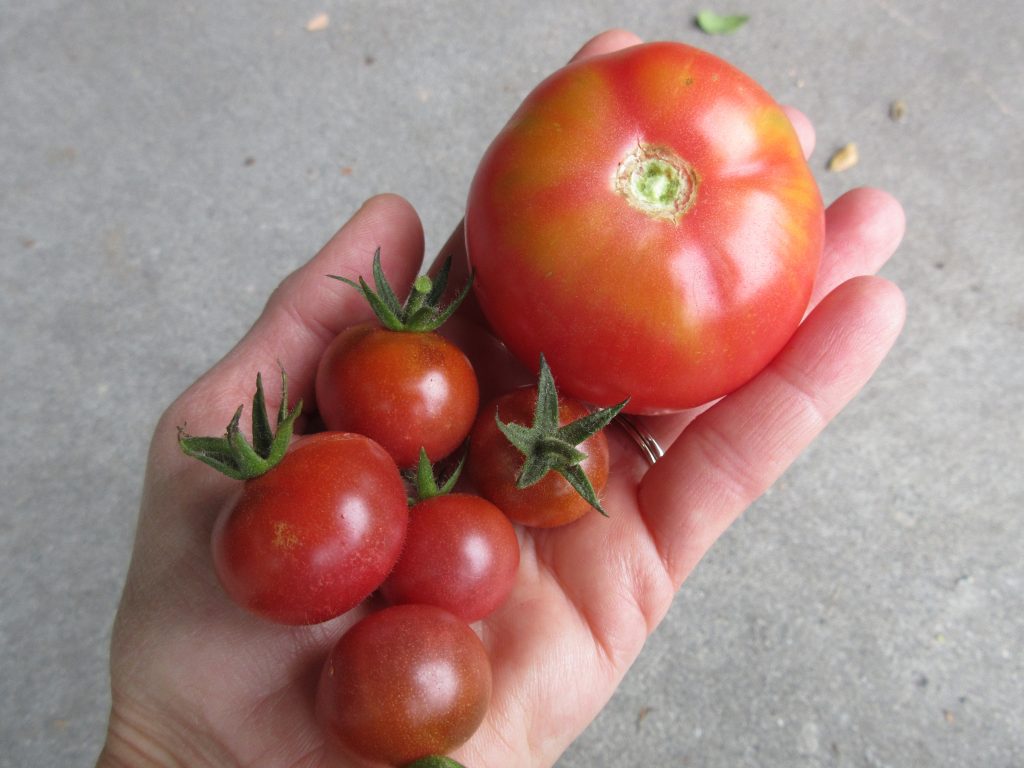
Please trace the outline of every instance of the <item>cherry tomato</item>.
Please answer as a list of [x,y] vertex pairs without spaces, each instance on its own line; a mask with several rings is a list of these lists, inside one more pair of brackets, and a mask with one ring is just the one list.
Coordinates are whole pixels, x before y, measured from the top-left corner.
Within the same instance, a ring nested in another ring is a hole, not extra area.
[[397,466],[384,449],[368,438],[356,434],[322,433],[300,439],[278,464],[264,474],[246,481],[237,499],[222,512],[214,528],[212,545],[216,572],[226,592],[242,606],[273,621],[289,624],[307,624],[325,621],[351,609],[381,584],[398,559],[406,532],[408,516],[405,487]]
[[492,680],[489,659],[480,640],[466,623],[437,607],[419,605],[403,605],[386,608],[363,619],[348,630],[333,648],[322,672],[317,699],[318,714],[329,734],[346,750],[368,759],[401,766],[428,755],[448,753],[469,739],[484,718],[491,695]]
[[734,390],[763,368],[790,338],[807,306],[822,247],[825,218],[820,195],[787,115],[758,84],[731,65],[705,52],[678,43],[651,43],[574,63],[546,79],[531,93],[485,153],[471,185],[464,229],[478,301],[492,328],[524,364],[531,365],[544,353],[562,390],[585,401],[605,406],[631,396],[627,412],[651,413],[697,406]]
[[316,380],[317,403],[324,422],[329,429],[354,432],[368,436],[383,445],[401,467],[414,466],[422,446],[432,461],[442,458],[455,450],[463,441],[471,428],[479,403],[479,392],[476,377],[468,358],[451,342],[434,332],[390,331],[372,322],[347,328],[330,344],[321,361]]
[[[517,487],[517,478],[524,463],[524,454],[512,445],[496,424],[495,415],[503,421],[526,425],[532,424],[537,398],[537,387],[526,387],[503,395],[481,410],[471,433],[467,463],[467,473],[476,490],[500,509],[514,522],[533,527],[553,527],[571,523],[593,508],[566,479],[554,471],[548,472],[538,483],[522,489]],[[588,478],[596,493],[600,494],[607,482],[609,467],[608,442],[603,432],[598,432],[579,444],[578,449],[587,456],[579,465]],[[563,426],[587,415],[590,409],[575,399],[562,396],[558,402],[559,425]]]
[[380,589],[382,594],[389,603],[415,603],[439,606],[469,623],[487,616],[503,602],[511,590],[518,569],[520,552],[516,533],[508,518],[493,504],[478,496],[457,493],[438,496],[421,501],[412,507],[406,543],[399,561]]

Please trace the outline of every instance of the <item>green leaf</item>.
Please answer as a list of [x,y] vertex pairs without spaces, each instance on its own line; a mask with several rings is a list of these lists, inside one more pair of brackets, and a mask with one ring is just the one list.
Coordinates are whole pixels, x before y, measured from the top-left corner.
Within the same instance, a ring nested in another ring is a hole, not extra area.
[[750,18],[746,15],[720,15],[712,11],[705,10],[698,13],[696,19],[697,25],[703,32],[713,35],[723,35],[733,33],[745,24]]

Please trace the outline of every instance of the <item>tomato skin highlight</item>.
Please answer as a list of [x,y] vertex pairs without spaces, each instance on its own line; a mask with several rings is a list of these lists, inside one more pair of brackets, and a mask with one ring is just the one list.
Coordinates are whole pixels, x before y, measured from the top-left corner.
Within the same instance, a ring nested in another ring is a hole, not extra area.
[[[535,484],[523,489],[516,488],[516,480],[524,463],[524,456],[496,426],[495,413],[502,421],[528,425],[532,422],[537,399],[537,387],[525,387],[498,397],[481,410],[471,433],[466,471],[475,489],[499,508],[514,522],[533,527],[556,527],[573,522],[594,509],[562,476],[552,471]],[[579,443],[578,449],[587,456],[580,465],[599,496],[606,484],[609,472],[609,454],[607,438],[602,431]],[[564,396],[559,398],[559,425],[563,426],[588,414],[590,410],[577,400]]]
[[434,606],[401,605],[388,607],[359,621],[338,640],[323,668],[317,695],[317,713],[327,732],[343,748],[361,757],[400,767],[427,755],[448,753],[470,738],[485,716],[491,695],[492,679],[490,663],[482,642],[465,622]]
[[274,469],[245,482],[237,499],[222,512],[215,525],[212,538],[213,559],[218,578],[230,597],[248,610],[274,622],[297,625],[319,623],[335,617],[354,607],[379,586],[399,558],[407,527],[407,500],[403,480],[393,460],[379,445],[360,435],[327,432],[299,439]]
[[328,347],[319,365],[316,381],[317,406],[328,429],[363,434],[379,442],[402,468],[415,466],[422,446],[432,462],[442,458],[457,449],[469,432],[479,403],[479,387],[472,366],[460,349],[443,337],[433,332],[402,332],[386,330],[375,323],[364,323],[345,329]]
[[[628,413],[656,413],[698,406],[736,389],[763,368],[789,339],[806,310],[822,249],[825,216],[820,194],[788,117],[769,95],[744,73],[710,54],[679,43],[651,43],[571,64],[542,82],[527,98],[487,150],[473,179],[467,204],[465,235],[477,299],[491,327],[523,363],[532,366],[543,352],[562,391],[584,401],[607,406],[629,396]],[[627,200],[619,177],[639,150],[684,161],[679,188],[690,190],[673,219],[643,211]]]
[[484,618],[504,602],[512,588],[519,567],[520,551],[514,527],[500,509],[481,497],[458,493],[427,498],[412,507],[405,546],[400,559],[380,589],[384,598],[391,604],[414,603],[432,605],[445,609],[465,621],[470,622]]

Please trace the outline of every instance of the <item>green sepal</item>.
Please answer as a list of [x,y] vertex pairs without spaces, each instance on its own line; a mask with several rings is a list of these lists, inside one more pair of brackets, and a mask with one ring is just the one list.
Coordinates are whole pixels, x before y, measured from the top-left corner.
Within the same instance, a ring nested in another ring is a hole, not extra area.
[[235,468],[237,464],[234,459],[230,444],[224,437],[194,437],[185,435],[183,431],[179,428],[179,444],[186,453],[225,474],[236,479],[242,479]]
[[466,768],[462,764],[446,756],[436,755],[431,755],[416,760],[403,766],[403,768]]
[[301,400],[290,412],[287,406],[287,377],[282,369],[282,402],[277,414],[276,432],[270,425],[262,383],[261,375],[257,373],[256,392],[253,399],[253,413],[252,420],[253,440],[251,445],[240,431],[240,421],[244,406],[239,406],[228,425],[224,437],[195,437],[187,434],[183,428],[179,428],[179,445],[185,454],[199,460],[233,479],[247,480],[265,473],[277,465],[286,453],[293,433],[295,420],[301,412],[302,404]]
[[[436,306],[447,287],[452,260],[450,254],[445,260],[432,282],[432,286],[427,297],[427,303]],[[465,290],[468,289],[468,283]]]
[[609,424],[628,402],[628,398],[617,404],[608,408],[595,411],[561,428],[559,432],[559,437],[570,444],[577,445]]
[[457,464],[442,481],[440,475],[430,461],[425,449],[421,447],[418,463],[411,480],[414,486],[414,495],[409,501],[411,505],[421,501],[451,493],[457,483],[465,464],[467,452],[463,452]]
[[608,516],[601,505],[592,484],[582,468],[578,465],[574,465],[564,469],[556,469],[563,478],[593,507],[601,514],[606,517]]
[[402,311],[402,307],[397,296],[396,296],[387,280],[382,268],[380,257],[381,250],[379,246],[375,252],[374,259],[372,265],[372,272],[377,295],[385,302],[387,306],[394,314],[399,315]]
[[445,307],[438,306],[447,286],[451,263],[451,255],[447,257],[437,275],[433,280],[428,275],[421,275],[416,279],[404,304],[400,302],[387,280],[382,268],[380,258],[381,251],[378,246],[374,256],[372,268],[374,284],[372,289],[362,276],[356,281],[336,275],[327,275],[355,288],[368,302],[381,324],[389,330],[403,332],[427,332],[434,331],[450,318],[469,293],[474,277],[472,273],[460,293]]
[[564,426],[559,426],[559,409],[558,396],[553,377],[545,358],[541,354],[533,423],[530,427],[513,422],[502,422],[498,413],[495,414],[496,426],[525,457],[524,463],[516,479],[517,488],[524,489],[538,482],[551,471],[559,472],[588,503],[602,514],[606,514],[602,507],[591,482],[580,465],[587,456],[576,447],[604,428],[627,404],[628,398],[613,406],[596,410]]
[[[267,410],[260,372],[258,373],[256,394],[253,401],[252,410],[252,425],[253,447],[258,456],[268,454],[273,442],[274,434]],[[238,414],[239,418],[242,412],[240,407]]]
[[364,279],[360,276],[358,285],[347,279],[336,276],[331,276],[353,286],[357,287],[369,303],[375,314],[384,326],[391,330],[401,330],[403,323],[400,315],[401,307],[395,307],[369,288]]

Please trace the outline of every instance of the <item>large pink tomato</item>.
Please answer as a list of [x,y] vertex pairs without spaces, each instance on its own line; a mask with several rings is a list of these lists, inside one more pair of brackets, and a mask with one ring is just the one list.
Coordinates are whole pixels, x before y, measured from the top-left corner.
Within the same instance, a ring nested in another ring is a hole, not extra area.
[[543,352],[562,391],[600,406],[631,397],[627,410],[638,414],[670,411],[700,405],[736,389],[763,368],[788,340],[806,311],[822,248],[824,219],[820,194],[786,114],[758,84],[728,63],[692,47],[675,43],[651,43],[571,64],[542,82],[526,99],[486,152],[472,183],[466,215],[466,239],[478,300],[493,330],[525,364],[534,365]]

